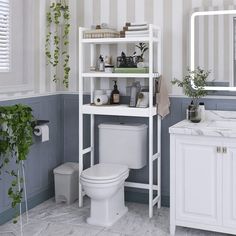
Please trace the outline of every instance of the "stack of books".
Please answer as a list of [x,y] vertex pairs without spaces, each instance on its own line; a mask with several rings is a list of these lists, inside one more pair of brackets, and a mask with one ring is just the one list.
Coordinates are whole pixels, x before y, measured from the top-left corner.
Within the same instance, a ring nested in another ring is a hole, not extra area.
[[147,37],[149,36],[149,32],[148,25],[147,23],[126,23],[126,25],[124,26],[122,31],[120,31],[120,37]]

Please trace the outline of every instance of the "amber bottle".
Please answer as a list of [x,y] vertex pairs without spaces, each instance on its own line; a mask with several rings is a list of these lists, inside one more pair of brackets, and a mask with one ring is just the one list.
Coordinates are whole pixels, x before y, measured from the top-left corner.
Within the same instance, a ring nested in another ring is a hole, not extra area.
[[114,81],[114,88],[112,92],[111,93],[111,104],[119,104],[120,102],[120,95],[119,91],[117,87],[117,81]]

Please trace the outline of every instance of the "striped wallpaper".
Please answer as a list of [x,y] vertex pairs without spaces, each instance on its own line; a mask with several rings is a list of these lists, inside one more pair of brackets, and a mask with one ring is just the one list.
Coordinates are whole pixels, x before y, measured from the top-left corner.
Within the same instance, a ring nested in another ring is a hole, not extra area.
[[[181,95],[182,93],[181,89],[172,86],[170,82],[172,78],[181,78],[189,65],[189,59],[190,21],[191,12],[197,9],[209,9],[211,8],[228,9],[236,6],[236,0],[152,0],[87,0],[85,1],[79,1],[78,10],[79,8],[78,17],[79,25],[87,27],[104,22],[119,29],[121,29],[125,22],[130,21],[146,21],[157,25],[161,27],[163,31],[163,76],[167,82],[170,95]],[[107,54],[117,55],[121,50],[125,50],[128,53],[132,53],[135,49],[129,46],[124,49],[119,46],[115,47],[101,46],[100,50],[102,54]],[[123,79],[119,81],[121,93],[125,93],[125,87],[132,82],[128,79]],[[97,85],[97,86],[106,88],[112,85],[110,79],[101,79]],[[144,83],[142,79],[140,83]]]
[[[144,21],[158,25],[162,27],[163,23],[163,0],[97,0],[87,0],[85,1],[80,1],[80,7],[84,10],[79,12],[83,15],[80,18],[81,22],[78,23],[81,25],[87,27],[105,22],[111,26],[120,30],[121,30],[126,22],[135,22],[133,21],[143,22]],[[105,45],[100,47],[100,53],[103,55],[112,55],[114,59],[123,51],[128,55],[132,54],[135,50],[135,45],[113,45],[109,46]],[[126,94],[126,86],[131,84],[133,80],[131,79],[122,79],[124,78],[118,80],[119,88],[122,95]],[[113,83],[112,79],[107,79],[103,78],[105,79],[98,80],[97,87],[106,88],[111,88]],[[147,84],[147,80],[142,79],[138,79],[142,85]]]
[[[78,88],[78,40],[78,26],[90,27],[91,25],[98,24],[102,22],[106,22],[120,30],[126,21],[145,21],[152,23],[161,27],[163,32],[163,70],[163,76],[167,83],[170,95],[182,95],[182,90],[177,87],[170,84],[170,80],[174,78],[181,78],[185,72],[186,68],[189,64],[189,50],[190,30],[189,25],[191,12],[196,8],[220,7],[222,9],[227,9],[231,6],[236,6],[236,0],[67,0],[70,2],[71,14],[71,24],[72,28],[70,38],[71,43],[70,50],[71,60],[70,64],[71,68],[71,73],[70,84],[68,92],[76,92]],[[45,23],[45,17],[46,9],[51,0],[36,0],[39,8],[35,8],[35,17],[38,17],[38,21],[36,21],[38,39],[35,43],[35,50],[36,54],[35,67],[34,89],[34,94],[53,93],[57,90],[64,90],[63,87],[56,86],[51,82],[51,78],[47,75],[51,72],[48,72],[45,67],[44,51]],[[125,50],[128,54],[134,52],[134,46],[122,48],[119,46],[100,46],[101,53],[105,54],[109,53],[116,56],[121,50]],[[128,79],[119,80],[120,91],[124,94],[126,90],[126,86],[132,82]],[[98,82],[97,86],[107,88],[111,86],[111,81],[103,79]],[[25,93],[17,93],[19,95]],[[10,96],[14,96],[12,93]]]

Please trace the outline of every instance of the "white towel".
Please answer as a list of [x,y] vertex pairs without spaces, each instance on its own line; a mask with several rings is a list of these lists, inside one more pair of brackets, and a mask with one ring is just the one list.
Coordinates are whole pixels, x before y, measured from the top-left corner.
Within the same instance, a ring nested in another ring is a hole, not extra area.
[[165,80],[164,80],[161,75],[159,79],[160,84],[156,99],[157,99],[156,104],[157,102],[157,112],[162,118],[162,119],[167,115],[169,114],[170,110],[169,111],[170,102],[168,94],[168,92]]

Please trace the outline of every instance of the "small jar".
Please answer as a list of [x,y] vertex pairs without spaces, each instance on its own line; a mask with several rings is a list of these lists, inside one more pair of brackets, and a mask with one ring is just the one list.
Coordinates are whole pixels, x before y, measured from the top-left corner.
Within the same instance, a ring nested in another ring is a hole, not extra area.
[[115,66],[109,65],[105,65],[105,72],[108,73],[113,73],[114,67]]

